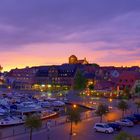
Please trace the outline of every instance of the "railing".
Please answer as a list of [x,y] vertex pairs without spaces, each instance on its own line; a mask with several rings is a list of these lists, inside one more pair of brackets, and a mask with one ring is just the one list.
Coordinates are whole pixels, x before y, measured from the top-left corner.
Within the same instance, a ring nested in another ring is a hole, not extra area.
[[[1,140],[4,139],[16,136],[27,134],[29,134],[29,131],[31,130],[27,129],[24,125],[17,125],[19,126],[4,127],[6,128],[2,127],[0,129],[0,138]],[[50,128],[53,128],[58,126],[63,125],[67,123],[69,123],[69,121],[68,121],[66,116],[64,116],[59,118],[48,120],[52,123],[50,123]],[[81,120],[85,120],[93,117],[94,116],[94,112],[92,111],[89,111],[81,113]],[[47,131],[47,120],[44,120],[41,128],[37,130],[34,130],[34,132],[38,131],[42,131],[46,129]]]

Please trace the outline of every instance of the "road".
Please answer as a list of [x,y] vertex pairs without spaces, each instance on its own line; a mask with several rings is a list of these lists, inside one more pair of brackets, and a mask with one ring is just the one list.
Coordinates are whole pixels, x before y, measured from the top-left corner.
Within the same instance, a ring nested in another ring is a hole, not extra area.
[[[107,134],[94,132],[93,127],[95,122],[96,122],[100,119],[96,117],[97,118],[93,118],[85,120],[81,122],[77,125],[74,125],[73,130],[76,134],[76,135],[71,137],[71,139],[70,138],[69,134],[70,130],[70,124],[68,123],[64,125],[59,126],[51,128],[50,132],[47,132],[47,130],[39,131],[33,133],[33,140],[86,140],[101,140],[105,139],[110,140],[114,140],[118,132],[116,132],[113,134]],[[129,133],[129,134],[136,135],[136,136],[140,135],[139,129],[140,131],[140,125],[136,125],[132,128],[127,128],[129,127],[123,128],[123,131],[125,131]],[[11,137],[4,140],[28,140],[29,138],[29,134],[24,134],[26,135],[15,136],[17,137]]]

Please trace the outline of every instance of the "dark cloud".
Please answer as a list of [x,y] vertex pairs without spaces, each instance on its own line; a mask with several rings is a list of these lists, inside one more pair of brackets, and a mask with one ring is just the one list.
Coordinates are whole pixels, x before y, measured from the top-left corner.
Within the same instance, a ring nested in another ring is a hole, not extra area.
[[[117,48],[129,49],[131,50],[130,44],[136,49],[139,47],[140,31],[137,29],[140,28],[140,19],[138,18],[140,15],[140,0],[22,0],[1,0],[0,5],[0,50],[5,50],[9,49],[13,50],[14,48],[18,49],[27,44],[38,43],[89,43],[104,42],[106,45],[98,46],[93,46],[93,49],[119,49]],[[127,41],[134,40],[136,41],[129,44],[127,44]]]

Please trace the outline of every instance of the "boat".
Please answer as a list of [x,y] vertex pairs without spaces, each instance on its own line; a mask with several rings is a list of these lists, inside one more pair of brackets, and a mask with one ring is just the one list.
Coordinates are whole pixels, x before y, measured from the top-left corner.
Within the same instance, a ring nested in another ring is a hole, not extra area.
[[5,118],[0,120],[0,126],[5,126],[16,125],[14,124],[18,125],[16,124],[21,124],[25,122],[24,120],[17,117],[13,117],[9,116]]
[[23,102],[17,105],[17,106],[20,110],[20,108],[31,109],[41,109],[41,106],[37,104],[36,104],[33,102]]
[[41,111],[40,116],[42,120],[52,117],[57,115],[58,113],[51,110],[43,110],[45,111]]
[[42,108],[47,108],[51,107],[51,103],[47,101],[42,102],[38,103],[40,104]]
[[7,111],[1,108],[0,109],[0,113],[6,113]]
[[15,125],[24,124],[26,120],[27,116],[27,113],[32,113],[32,115],[36,115],[40,116],[41,120],[43,120],[49,118],[50,118],[57,115],[58,113],[51,110],[40,110],[36,111],[38,110],[35,111],[35,110],[31,112],[31,110],[25,110],[27,111],[23,110],[19,112],[23,114],[15,116],[8,116],[0,120],[0,126],[8,126]]
[[61,101],[55,101],[51,104],[55,107],[61,107],[65,106],[65,103]]
[[24,124],[27,117],[27,116],[32,115],[39,115],[41,119],[41,120],[49,118],[55,116],[59,113],[59,111],[55,111],[54,108],[62,108],[65,104],[64,102],[60,101],[55,98],[48,98],[44,100],[40,100],[36,99],[33,98],[33,94],[32,96],[27,94],[9,93],[11,94],[7,94],[7,96],[0,99],[0,126],[6,126],[15,125]]

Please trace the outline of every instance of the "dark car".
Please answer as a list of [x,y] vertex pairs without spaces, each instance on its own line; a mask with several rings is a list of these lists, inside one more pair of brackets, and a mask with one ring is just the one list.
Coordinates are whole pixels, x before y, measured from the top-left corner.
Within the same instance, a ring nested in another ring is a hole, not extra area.
[[135,124],[136,124],[140,121],[134,116],[128,116],[123,119],[127,119],[131,121]]
[[122,128],[122,126],[116,123],[112,122],[107,124],[109,125],[108,126],[112,127],[115,131],[120,131]]
[[139,123],[140,121],[140,114],[133,114],[133,115],[138,121]]

